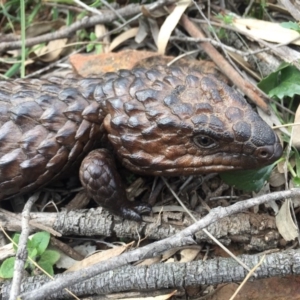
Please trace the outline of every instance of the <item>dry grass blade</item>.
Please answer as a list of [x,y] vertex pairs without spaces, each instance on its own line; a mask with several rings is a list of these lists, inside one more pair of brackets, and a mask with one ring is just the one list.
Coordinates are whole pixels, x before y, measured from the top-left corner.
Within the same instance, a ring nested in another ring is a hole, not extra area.
[[[227,248],[221,243],[209,232],[208,232],[205,228],[201,230],[210,238],[227,253],[234,259],[242,266],[247,270],[250,271],[249,267],[247,266],[237,257]],[[175,192],[173,190],[165,179],[165,178],[162,177],[163,180],[166,185],[175,198],[179,203],[185,210],[195,223],[197,221],[190,211],[183,203],[179,198]]]
[[261,20],[252,19],[236,18],[233,22],[233,26],[240,30],[242,32],[256,39],[261,39],[272,42],[281,43],[285,43],[294,40],[292,43],[300,46],[300,41],[295,39],[300,38],[300,34],[296,31],[282,27],[279,23],[269,22]]
[[119,35],[114,39],[110,45],[109,49],[109,53],[110,52],[117,47],[122,43],[131,38],[135,37],[138,32],[138,28],[136,27],[134,28],[132,28]]
[[177,3],[175,8],[166,19],[164,23],[161,27],[158,37],[157,43],[158,47],[158,53],[160,54],[164,54],[170,37],[172,32],[177,25],[181,17],[188,6],[190,5],[191,1],[189,0],[182,0]]

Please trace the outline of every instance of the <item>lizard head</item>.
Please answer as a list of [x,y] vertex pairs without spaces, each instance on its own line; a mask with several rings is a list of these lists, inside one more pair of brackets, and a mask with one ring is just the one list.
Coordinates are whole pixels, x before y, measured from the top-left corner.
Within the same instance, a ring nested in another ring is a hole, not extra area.
[[[123,164],[128,168],[137,173],[170,176],[217,172],[232,170],[257,168],[274,163],[282,155],[282,147],[276,134],[252,109],[242,96],[224,83],[211,76],[194,71],[175,68],[149,70],[137,69],[130,72],[124,72],[122,77],[111,82],[115,96],[108,98],[105,102],[107,113],[104,122],[110,140]],[[126,86],[127,93],[120,92],[122,87]]]

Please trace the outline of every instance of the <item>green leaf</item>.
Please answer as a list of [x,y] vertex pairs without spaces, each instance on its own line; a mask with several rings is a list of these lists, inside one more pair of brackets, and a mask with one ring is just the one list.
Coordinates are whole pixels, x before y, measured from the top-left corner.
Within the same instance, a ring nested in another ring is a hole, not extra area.
[[96,44],[95,49],[96,54],[100,54],[103,53],[103,48],[102,44]]
[[261,168],[262,169],[250,170],[241,170],[221,173],[220,175],[223,181],[228,184],[234,186],[238,189],[240,189],[246,191],[259,191],[263,186],[265,182],[269,177],[273,168],[274,164]]
[[90,36],[90,41],[96,41],[97,39],[97,37],[95,33],[93,32],[91,32],[89,38]]
[[276,97],[280,99],[286,96],[291,97],[291,98],[295,95],[300,95],[300,84],[299,86],[300,78],[300,72],[297,68],[286,63],[283,63],[277,70],[266,77],[258,84],[258,87],[262,89],[265,92],[271,97]]
[[277,87],[279,80],[281,70],[282,70],[290,66],[290,64],[286,63],[282,63],[275,71],[271,73],[266,77],[261,80],[258,84],[259,88],[263,90],[265,93],[269,93],[269,91],[276,87]]
[[48,262],[49,264],[53,265],[59,260],[60,256],[59,252],[58,252],[54,250],[46,250],[41,256],[38,262],[39,264],[44,262]]
[[15,257],[11,257],[7,259],[1,264],[0,271],[0,277],[8,279],[13,277],[14,266],[15,262]]
[[49,274],[52,275],[54,275],[53,265],[49,264],[51,263],[45,262],[41,262],[43,263],[39,263],[39,266],[45,271]]
[[280,99],[282,99],[286,96],[290,97],[291,98],[295,95],[299,95],[300,93],[300,84],[299,86],[300,78],[300,72],[297,68],[293,66],[289,66],[281,71],[280,81],[278,86],[274,88],[269,92],[269,96],[272,97],[276,96]]
[[294,30],[300,33],[300,26],[299,24],[295,22],[290,21],[288,22],[282,22],[280,25],[285,28]]
[[293,153],[294,151],[295,161],[295,166],[297,177],[300,177],[300,156],[299,152],[295,147],[294,149]]
[[[15,243],[18,245],[19,241],[20,235],[21,234],[17,233],[15,234],[14,234],[12,239],[14,242]],[[14,244],[13,243],[13,248],[15,252],[17,251],[18,247]]]
[[233,23],[234,17],[233,15],[223,14],[220,13],[216,15],[216,18],[221,20],[222,21],[227,25],[231,25]]
[[94,48],[95,45],[92,43],[91,43],[86,46],[86,50],[87,52],[91,52]]
[[27,248],[28,252],[28,257],[29,257],[34,260],[36,260],[34,259],[38,256],[38,252],[37,248],[33,247],[35,248]]
[[35,234],[34,235],[31,240],[33,247],[37,249],[37,254],[40,255],[45,251],[48,246],[50,239],[50,234],[47,232],[39,232]]
[[295,188],[299,188],[300,186],[300,179],[297,175],[297,177],[293,177],[292,180]]
[[35,248],[35,252],[36,250],[37,252],[36,247],[33,242],[29,239],[27,241],[27,245],[26,245],[28,253],[29,253],[29,257],[32,251],[33,252]]

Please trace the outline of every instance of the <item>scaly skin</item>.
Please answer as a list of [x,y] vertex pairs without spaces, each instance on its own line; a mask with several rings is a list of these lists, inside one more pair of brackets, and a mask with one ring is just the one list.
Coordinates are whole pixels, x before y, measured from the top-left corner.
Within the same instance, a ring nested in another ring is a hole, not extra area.
[[51,78],[47,80],[29,79],[0,82],[0,198],[3,199],[38,189],[65,171],[72,165],[81,161],[88,152],[100,144],[101,138],[107,132],[109,140],[122,164],[134,172],[141,174],[172,176],[226,171],[230,170],[255,168],[270,164],[281,156],[282,149],[276,135],[268,125],[258,116],[238,93],[214,77],[191,70],[159,67],[151,70],[141,69],[104,74],[101,78]]

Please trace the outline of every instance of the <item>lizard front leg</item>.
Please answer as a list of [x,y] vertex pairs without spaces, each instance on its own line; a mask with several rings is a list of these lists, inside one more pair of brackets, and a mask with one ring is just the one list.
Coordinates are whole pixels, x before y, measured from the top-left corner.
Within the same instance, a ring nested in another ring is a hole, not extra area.
[[107,209],[113,213],[121,216],[125,218],[137,221],[141,221],[142,219],[140,215],[142,213],[148,213],[152,210],[148,204],[142,203],[137,204],[128,200],[126,194],[125,188],[118,172],[117,172],[115,164],[111,154],[107,149],[98,149],[89,153],[82,162],[80,169],[80,179],[83,186],[86,190],[88,196],[94,199],[96,203]]

